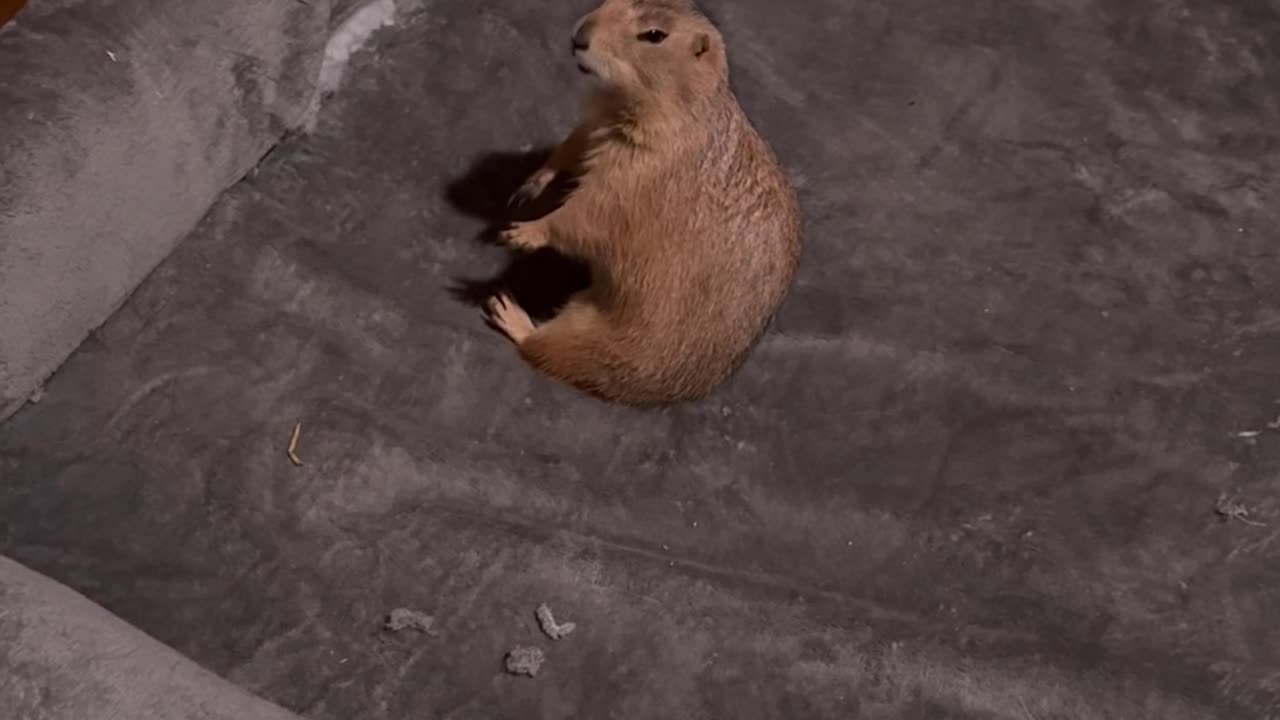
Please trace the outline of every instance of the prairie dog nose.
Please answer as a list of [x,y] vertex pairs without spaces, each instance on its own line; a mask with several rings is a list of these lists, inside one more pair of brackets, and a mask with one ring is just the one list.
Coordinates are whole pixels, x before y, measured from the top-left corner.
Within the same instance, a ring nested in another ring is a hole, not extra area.
[[574,29],[571,40],[573,51],[579,51],[588,50],[590,43],[590,33],[593,27],[594,23],[589,16],[583,18],[579,21]]

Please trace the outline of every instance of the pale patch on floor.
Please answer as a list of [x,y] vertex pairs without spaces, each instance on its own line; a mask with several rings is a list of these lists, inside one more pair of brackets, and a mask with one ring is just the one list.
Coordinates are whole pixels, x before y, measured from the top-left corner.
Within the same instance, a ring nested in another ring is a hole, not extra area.
[[381,28],[394,25],[397,8],[394,0],[374,0],[352,14],[331,36],[326,46],[315,94],[305,117],[305,127],[308,132],[314,131],[318,120],[319,111],[324,99],[338,90],[350,58],[365,45],[370,37]]

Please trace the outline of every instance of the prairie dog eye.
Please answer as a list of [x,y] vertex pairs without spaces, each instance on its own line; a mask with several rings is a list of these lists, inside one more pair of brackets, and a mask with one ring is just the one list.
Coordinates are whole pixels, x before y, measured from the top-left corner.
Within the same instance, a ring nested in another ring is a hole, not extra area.
[[656,29],[651,29],[637,35],[637,39],[646,42],[654,44],[659,44],[668,37],[667,33]]

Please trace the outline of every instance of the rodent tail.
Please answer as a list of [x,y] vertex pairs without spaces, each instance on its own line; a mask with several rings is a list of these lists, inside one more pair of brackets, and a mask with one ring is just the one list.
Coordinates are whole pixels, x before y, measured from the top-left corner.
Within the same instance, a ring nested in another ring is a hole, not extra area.
[[637,366],[625,338],[594,308],[588,305],[571,304],[551,320],[541,325],[519,345],[520,354],[531,365],[542,372],[604,401],[637,407],[656,407],[682,400]]

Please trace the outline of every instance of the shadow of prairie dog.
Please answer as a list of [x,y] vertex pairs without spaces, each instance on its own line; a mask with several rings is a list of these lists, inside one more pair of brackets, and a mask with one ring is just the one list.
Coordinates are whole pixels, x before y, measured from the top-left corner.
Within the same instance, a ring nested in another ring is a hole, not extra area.
[[558,315],[537,327],[507,293],[494,296],[485,304],[486,318],[513,341],[526,361],[541,371],[603,400],[639,407],[664,405],[707,397],[740,366],[770,322],[793,280],[800,253],[800,220],[795,196],[769,147],[753,128],[729,87],[726,51],[721,34],[690,0],[607,0],[577,23],[571,39],[578,67],[595,80],[581,123],[512,197],[517,204],[539,196],[559,174],[576,176],[577,185],[560,207],[540,219],[510,225],[500,236],[509,246],[529,250],[547,246],[587,262],[591,269],[591,286],[573,297]]

